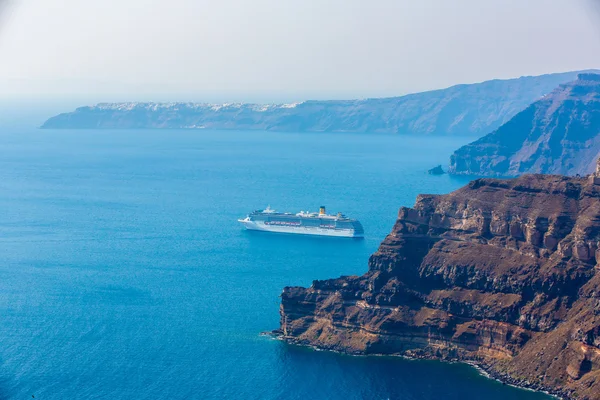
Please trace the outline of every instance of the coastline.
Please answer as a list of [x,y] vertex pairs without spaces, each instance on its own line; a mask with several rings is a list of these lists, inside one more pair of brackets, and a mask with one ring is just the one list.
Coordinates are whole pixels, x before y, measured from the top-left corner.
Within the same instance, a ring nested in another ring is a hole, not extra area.
[[286,343],[286,344],[309,348],[315,351],[325,351],[343,355],[358,357],[397,357],[408,360],[419,360],[436,361],[448,364],[462,363],[473,367],[481,376],[515,388],[546,394],[558,400],[576,400],[567,391],[545,387],[527,381],[520,380],[509,375],[494,370],[492,366],[475,360],[445,359],[424,354],[411,353],[410,351],[406,353],[373,353],[367,354],[360,352],[352,352],[335,349],[330,349],[317,346],[302,340],[291,337],[286,337],[278,330],[259,333],[262,336],[266,336],[272,339]]

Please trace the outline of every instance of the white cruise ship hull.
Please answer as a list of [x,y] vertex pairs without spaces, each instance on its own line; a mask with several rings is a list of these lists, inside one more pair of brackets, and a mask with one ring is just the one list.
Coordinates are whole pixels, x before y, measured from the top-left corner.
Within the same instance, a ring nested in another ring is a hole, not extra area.
[[254,221],[246,219],[237,220],[244,225],[246,229],[250,230],[270,232],[307,235],[326,236],[337,237],[360,238],[364,236],[362,233],[357,233],[353,230],[347,229],[330,229],[315,227],[293,226],[285,226],[267,225],[260,221]]

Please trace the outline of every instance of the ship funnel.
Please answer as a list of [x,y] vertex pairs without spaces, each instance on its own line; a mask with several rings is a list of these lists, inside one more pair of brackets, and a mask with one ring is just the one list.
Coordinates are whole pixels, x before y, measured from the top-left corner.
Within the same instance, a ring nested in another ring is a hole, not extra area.
[[319,211],[319,215],[324,215],[326,214],[326,210],[325,206],[321,206]]

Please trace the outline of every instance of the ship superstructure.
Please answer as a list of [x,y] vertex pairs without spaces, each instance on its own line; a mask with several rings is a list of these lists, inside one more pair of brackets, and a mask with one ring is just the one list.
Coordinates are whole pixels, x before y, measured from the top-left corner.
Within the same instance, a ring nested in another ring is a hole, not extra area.
[[245,218],[238,220],[241,223],[249,230],[296,234],[360,238],[364,236],[364,231],[360,222],[347,217],[341,213],[334,215],[330,215],[326,213],[326,209],[322,206],[318,212],[312,212],[302,211],[296,214],[290,213],[281,213],[274,210],[269,207],[263,210],[258,210],[251,213]]

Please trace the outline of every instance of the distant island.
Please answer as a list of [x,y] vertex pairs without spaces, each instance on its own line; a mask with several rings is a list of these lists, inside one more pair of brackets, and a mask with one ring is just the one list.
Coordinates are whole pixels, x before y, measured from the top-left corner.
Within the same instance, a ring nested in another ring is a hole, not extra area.
[[306,101],[288,104],[253,104],[239,103],[217,104],[195,103],[103,103],[95,106],[81,107],[72,112],[61,114],[48,119],[41,127],[45,129],[223,129],[311,132],[330,132],[389,133],[423,135],[470,135],[480,137],[498,128],[532,103],[549,93],[559,85],[574,80],[580,72],[569,72],[555,74],[504,80],[493,80],[481,83],[457,85],[449,88],[397,97],[356,100]]
[[457,150],[451,157],[449,173],[454,174],[493,176],[516,176],[528,173],[536,173],[574,175],[584,175],[592,172],[594,163],[600,154],[600,74],[581,73],[577,80],[562,84],[551,93],[531,105],[493,132]]
[[395,225],[376,253],[370,257],[368,272],[362,276],[346,276],[335,279],[314,281],[310,287],[286,287],[281,295],[280,328],[274,334],[288,342],[353,354],[384,354],[467,362],[477,365],[504,382],[550,392],[569,399],[597,400],[600,392],[600,163],[594,175],[578,178],[553,175],[525,175],[514,180],[479,179],[448,195],[420,195],[412,208],[402,207]]

